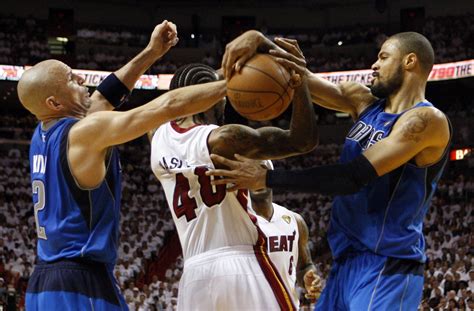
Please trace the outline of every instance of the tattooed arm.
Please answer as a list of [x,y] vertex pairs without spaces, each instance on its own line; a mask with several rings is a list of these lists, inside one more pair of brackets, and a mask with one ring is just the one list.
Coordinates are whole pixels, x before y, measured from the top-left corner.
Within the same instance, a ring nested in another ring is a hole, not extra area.
[[389,136],[378,142],[363,153],[366,158],[373,166],[379,176],[383,175],[395,169],[413,159],[418,166],[423,166],[432,164],[438,161],[443,154],[450,138],[449,125],[446,117],[442,112],[435,108],[424,107],[414,109],[406,113],[398,120]]
[[216,154],[233,159],[235,153],[255,159],[277,159],[308,152],[314,149],[318,142],[318,132],[316,124],[316,119],[306,81],[305,79],[295,91],[290,129],[286,130],[274,127],[266,127],[255,129],[246,126],[233,124],[223,126],[212,131],[208,139],[209,149],[210,153]]

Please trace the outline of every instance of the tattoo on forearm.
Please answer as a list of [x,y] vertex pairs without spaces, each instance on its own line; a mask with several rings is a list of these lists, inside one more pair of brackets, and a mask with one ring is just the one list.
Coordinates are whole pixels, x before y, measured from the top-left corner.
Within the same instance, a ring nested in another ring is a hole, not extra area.
[[427,112],[416,112],[411,116],[407,120],[402,129],[404,139],[411,140],[417,142],[421,141],[421,135],[426,129],[430,120],[430,118]]
[[[267,158],[282,152],[282,149],[276,144],[275,144],[273,139],[265,139],[267,140],[256,139],[255,134],[251,133],[252,130],[239,125],[235,126],[230,126],[224,129],[222,133],[224,138],[219,145],[212,150],[214,153],[231,156],[236,153],[252,157],[254,156]],[[282,140],[281,134],[282,130],[272,128],[268,130],[273,131],[273,134],[268,136],[274,136],[281,140]],[[260,149],[260,153],[256,151]]]

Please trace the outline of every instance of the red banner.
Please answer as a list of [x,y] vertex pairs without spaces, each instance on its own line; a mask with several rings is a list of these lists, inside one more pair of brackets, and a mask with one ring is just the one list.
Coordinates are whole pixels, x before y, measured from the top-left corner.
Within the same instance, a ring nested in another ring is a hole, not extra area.
[[454,149],[450,151],[450,160],[452,161],[463,160],[465,156],[471,152],[472,152],[472,149],[470,148],[464,148],[462,149]]
[[[474,59],[464,61],[434,65],[433,69],[430,74],[428,81],[438,81],[465,78],[474,76]],[[358,70],[318,73],[317,75],[334,83],[339,83],[351,81],[369,85],[372,79],[372,70],[367,69],[363,70]],[[161,74],[159,75],[142,75],[135,85],[135,89],[152,89],[167,90],[173,74]],[[82,76],[86,80],[85,85],[93,87],[97,86],[110,72],[73,69],[74,72]],[[18,81],[25,70],[31,67],[4,65],[0,65],[0,80],[5,80]]]

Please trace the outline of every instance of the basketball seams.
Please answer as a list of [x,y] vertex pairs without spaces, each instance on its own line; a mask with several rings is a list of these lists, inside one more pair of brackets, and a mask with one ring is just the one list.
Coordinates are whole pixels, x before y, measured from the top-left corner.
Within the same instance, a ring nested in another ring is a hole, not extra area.
[[[256,71],[260,73],[261,73],[269,78],[282,88],[283,92],[285,92],[285,86],[284,86],[277,80],[271,75],[264,71],[258,68],[254,67],[250,65],[244,65],[244,67],[247,67]],[[278,66],[277,66],[278,68],[280,67]]]
[[228,91],[240,92],[255,93],[266,93],[275,94],[279,96],[281,96],[280,93],[272,91],[253,90],[246,90],[231,88],[227,88]]
[[[261,121],[270,120],[280,115],[286,109],[292,98],[292,90],[290,86],[290,82],[289,75],[282,66],[275,61],[271,56],[265,55],[257,55],[253,63],[248,63],[243,66],[248,68],[241,72],[242,76],[237,79],[231,79],[227,85],[227,94],[232,104],[238,113],[245,117],[252,120]],[[250,100],[254,100],[261,97],[262,103],[258,105],[244,102]],[[236,100],[235,104],[240,100],[242,105],[235,105],[232,100]],[[243,97],[239,99],[236,97],[240,92]],[[251,81],[246,77],[252,77]]]
[[291,77],[289,77],[288,81],[285,77],[285,72],[284,74],[283,67],[281,66],[277,66],[280,73],[284,81],[286,81],[287,84],[285,90],[284,88],[284,92],[288,97],[291,101],[291,97],[288,91],[288,90],[290,87],[290,81]]
[[[241,92],[244,93],[246,92],[251,93],[270,93],[275,94],[279,96],[274,102],[267,106],[266,106],[262,109],[255,111],[247,113],[247,112],[241,114],[250,115],[264,111],[271,107],[272,107],[280,100],[282,100],[281,96],[280,94],[276,92],[266,91],[252,91],[233,89],[228,89],[228,90]],[[283,100],[282,102],[283,105]]]
[[[280,64],[276,64],[275,68],[276,67],[282,78],[287,83],[286,88],[277,80],[274,77],[263,70],[256,68],[251,65],[244,65],[244,67],[247,67],[255,70],[256,71],[261,73],[270,78],[281,87],[282,87],[283,91],[281,94],[279,92],[279,99],[281,100],[281,104],[282,108],[284,105],[284,101],[283,97],[284,95],[288,96],[288,99],[291,100],[291,97],[288,90],[292,87],[290,87],[289,79],[287,80],[283,71],[282,72],[283,68]],[[278,99],[270,105],[265,108],[268,108],[272,107],[277,103]],[[246,114],[251,115],[265,110],[267,109],[263,109],[263,110],[256,111],[251,113]],[[282,109],[280,108],[280,115]],[[276,63],[272,63],[273,66]]]

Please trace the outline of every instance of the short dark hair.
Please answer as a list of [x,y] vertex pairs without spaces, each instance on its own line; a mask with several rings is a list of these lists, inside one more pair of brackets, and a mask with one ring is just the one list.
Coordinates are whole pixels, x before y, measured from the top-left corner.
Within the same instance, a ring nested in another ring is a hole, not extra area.
[[[218,80],[218,75],[216,71],[212,68],[204,64],[198,63],[193,63],[185,65],[178,68],[175,73],[170,83],[169,89],[171,90],[187,86],[206,83],[216,81]],[[199,113],[193,116],[193,120],[197,123],[202,122],[206,123],[207,121],[204,113]],[[179,121],[185,118],[180,118],[174,121]]]
[[400,47],[403,55],[407,54],[412,53],[416,54],[422,69],[427,75],[431,72],[434,62],[434,52],[433,48],[431,44],[427,38],[421,34],[416,32],[402,32],[394,35],[388,39],[395,39],[400,43]]
[[218,76],[216,71],[212,68],[204,64],[196,63],[192,63],[180,67],[177,69],[170,83],[169,89],[171,90],[182,87],[199,84],[216,81],[218,80]]

